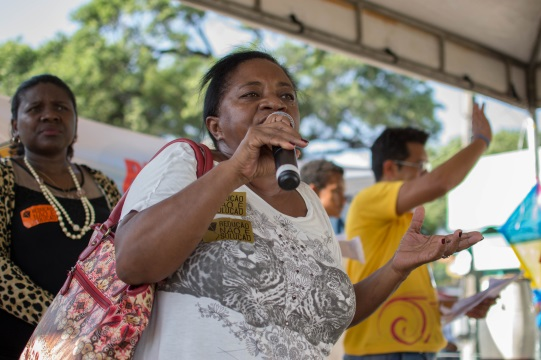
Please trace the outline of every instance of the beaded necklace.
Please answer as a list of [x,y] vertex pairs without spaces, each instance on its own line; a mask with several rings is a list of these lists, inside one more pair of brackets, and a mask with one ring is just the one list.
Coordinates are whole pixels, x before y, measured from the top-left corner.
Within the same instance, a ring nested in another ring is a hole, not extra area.
[[[82,227],[73,223],[67,212],[60,203],[46,186],[43,180],[31,165],[25,155],[24,162],[31,173],[38,183],[41,191],[46,199],[56,212],[60,226],[65,235],[70,238],[76,240],[80,239],[92,228],[90,227],[95,221],[95,212],[93,207],[81,188],[77,178],[71,166],[68,166],[68,171],[70,174],[76,187],[78,195],[82,203],[85,215],[84,225]],[[69,231],[65,224],[64,219],[70,225],[74,232]]]

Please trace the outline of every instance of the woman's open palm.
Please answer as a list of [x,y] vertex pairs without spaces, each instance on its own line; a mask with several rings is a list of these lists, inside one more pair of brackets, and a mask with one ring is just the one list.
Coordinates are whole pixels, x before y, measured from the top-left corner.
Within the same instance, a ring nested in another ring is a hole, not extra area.
[[457,252],[468,248],[480,241],[484,238],[480,232],[463,232],[457,229],[454,233],[446,235],[424,235],[420,233],[425,213],[423,207],[420,206],[415,209],[411,223],[408,230],[402,239],[393,259],[393,268],[401,273],[408,274],[418,266],[443,258],[447,257]]

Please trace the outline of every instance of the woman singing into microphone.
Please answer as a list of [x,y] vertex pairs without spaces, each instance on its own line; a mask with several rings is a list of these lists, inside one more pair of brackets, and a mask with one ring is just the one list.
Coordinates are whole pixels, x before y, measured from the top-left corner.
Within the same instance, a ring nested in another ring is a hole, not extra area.
[[300,358],[325,359],[344,330],[365,318],[402,282],[415,267],[473,245],[483,237],[479,232],[426,237],[419,232],[424,213],[421,207],[415,214],[411,226],[394,258],[364,281],[353,285],[342,269],[340,250],[327,215],[317,196],[307,184],[301,182],[295,190],[284,190],[278,186],[272,146],[288,151],[308,146],[298,133],[300,117],[295,84],[288,72],[270,55],[255,50],[232,53],[218,61],[202,80],[206,88],[203,119],[215,146],[213,154],[214,167],[200,178],[196,177],[196,161],[190,145],[178,143],[168,147],[144,167],[133,183],[126,199],[115,240],[118,276],[129,284],[158,283],[156,300],[149,324],[136,350],[135,359],[295,359]]

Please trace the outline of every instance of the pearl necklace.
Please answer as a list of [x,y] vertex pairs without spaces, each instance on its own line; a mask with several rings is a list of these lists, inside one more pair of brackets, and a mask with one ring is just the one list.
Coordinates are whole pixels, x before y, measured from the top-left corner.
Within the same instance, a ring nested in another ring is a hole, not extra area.
[[[91,228],[90,226],[95,222],[95,212],[93,206],[85,195],[70,164],[68,167],[68,171],[72,178],[77,190],[77,193],[82,203],[85,215],[85,220],[82,228],[78,225],[73,223],[67,212],[51,192],[45,185],[43,180],[31,165],[25,155],[24,162],[31,173],[38,183],[41,191],[46,199],[56,212],[60,226],[64,234],[68,237],[75,240],[81,239]],[[64,219],[70,225],[74,232],[73,233],[69,231],[65,224]]]

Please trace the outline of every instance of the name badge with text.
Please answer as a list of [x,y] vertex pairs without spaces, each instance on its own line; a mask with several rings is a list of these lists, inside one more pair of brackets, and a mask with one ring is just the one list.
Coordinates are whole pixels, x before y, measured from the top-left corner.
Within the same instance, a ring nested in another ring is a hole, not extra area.
[[202,241],[208,243],[210,242],[226,240],[232,240],[243,241],[253,243],[254,241],[254,236],[251,222],[247,220],[236,219],[232,218],[217,218],[212,221]]
[[246,211],[247,205],[246,200],[246,192],[233,192],[228,196],[227,200],[223,203],[218,212],[219,214],[241,216],[246,216]]

